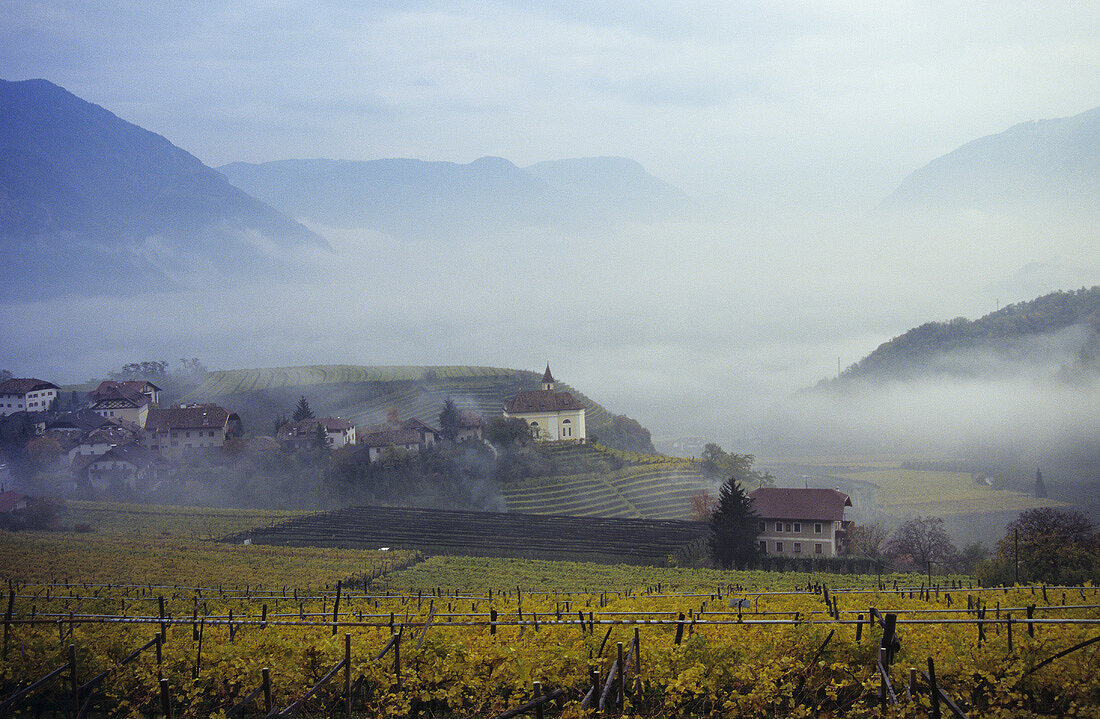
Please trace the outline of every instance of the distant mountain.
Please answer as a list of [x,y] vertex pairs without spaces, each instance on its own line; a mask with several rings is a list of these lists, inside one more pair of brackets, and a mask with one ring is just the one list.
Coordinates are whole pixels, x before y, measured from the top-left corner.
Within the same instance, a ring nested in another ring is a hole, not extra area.
[[1027,211],[1037,206],[1063,210],[1096,212],[1100,196],[1100,107],[1072,117],[1021,123],[1002,133],[977,139],[929,163],[906,178],[882,204],[881,209],[928,209],[947,212],[972,209],[995,212]]
[[346,161],[319,159],[277,161],[259,164],[237,162],[218,168],[234,185],[292,216],[333,226],[370,228],[401,237],[429,239],[433,237],[478,234],[507,227],[531,225],[584,226],[593,223],[674,217],[689,202],[685,193],[647,173],[638,163],[628,159],[612,157],[552,161],[521,168],[502,158],[484,157],[468,164],[401,159]]
[[854,382],[909,379],[924,376],[989,377],[1026,371],[1055,372],[1067,378],[1082,374],[1100,372],[1100,286],[1068,292],[1054,292],[1031,301],[1009,305],[974,321],[959,318],[946,322],[928,322],[885,343],[840,374],[839,378],[818,387],[843,386]]
[[165,286],[169,276],[195,269],[245,270],[269,264],[270,250],[307,245],[326,247],[325,240],[227,182],[224,177],[166,139],[123,120],[45,80],[0,81],[0,245],[7,259],[0,270],[2,296],[20,298],[70,292],[116,294]]

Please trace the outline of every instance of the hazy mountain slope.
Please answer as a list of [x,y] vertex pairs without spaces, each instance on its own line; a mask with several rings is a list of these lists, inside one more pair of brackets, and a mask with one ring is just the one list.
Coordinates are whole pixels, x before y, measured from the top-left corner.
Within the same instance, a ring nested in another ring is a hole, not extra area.
[[926,375],[950,375],[972,377],[993,377],[1028,369],[1055,370],[1067,372],[1100,370],[1100,287],[1068,292],[1055,292],[1031,301],[1009,305],[974,321],[959,318],[946,322],[930,322],[914,328],[882,345],[840,374],[839,381],[901,379]]
[[124,290],[115,280],[129,278],[136,285],[158,285],[167,276],[192,266],[241,269],[268,261],[255,245],[263,242],[280,249],[304,245],[326,246],[323,239],[227,182],[221,175],[163,137],[143,129],[42,79],[0,83],[0,247],[19,256],[20,267],[1,271],[7,281],[12,269],[28,270],[40,265],[42,283],[24,288],[46,294],[71,290],[113,293]]
[[1072,117],[1021,123],[1002,133],[974,140],[935,160],[908,176],[882,204],[883,209],[919,208],[946,211],[973,209],[995,212],[1026,210],[1038,205],[1063,209],[1096,212],[1100,192],[1100,107]]
[[234,163],[218,168],[235,185],[291,215],[328,225],[370,228],[398,236],[425,239],[441,236],[481,234],[503,228],[528,225],[572,225],[674,215],[687,199],[681,191],[646,173],[636,162],[622,158],[589,158],[548,162],[521,169],[503,158],[485,157],[468,164],[401,159],[364,161],[286,160],[258,164]]

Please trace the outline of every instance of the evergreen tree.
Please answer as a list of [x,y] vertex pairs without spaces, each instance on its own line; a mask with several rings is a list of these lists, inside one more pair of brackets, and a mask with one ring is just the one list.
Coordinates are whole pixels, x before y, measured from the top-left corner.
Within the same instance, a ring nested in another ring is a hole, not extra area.
[[294,422],[299,422],[306,419],[310,419],[314,417],[314,415],[305,397],[301,396],[297,404],[292,417]]
[[759,547],[757,541],[759,518],[752,506],[752,500],[748,497],[735,477],[731,477],[722,487],[719,494],[718,505],[710,520],[711,532],[709,542],[711,558],[721,567],[726,568],[750,564],[759,557]]
[[441,433],[445,439],[453,441],[458,436],[460,418],[460,414],[454,402],[451,398],[447,398],[438,417]]
[[314,434],[314,446],[321,448],[328,448],[328,439],[326,430],[322,422],[318,421],[316,424]]
[[1041,473],[1041,469],[1037,469],[1035,485],[1035,492],[1034,496],[1037,498],[1047,498],[1047,489]]

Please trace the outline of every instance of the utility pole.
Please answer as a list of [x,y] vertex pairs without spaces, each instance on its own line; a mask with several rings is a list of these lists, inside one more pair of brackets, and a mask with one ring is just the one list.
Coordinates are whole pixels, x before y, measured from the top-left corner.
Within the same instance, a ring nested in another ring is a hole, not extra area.
[[1019,573],[1018,550],[1018,533],[1019,535],[1018,529],[1014,529],[1014,548],[1015,584],[1019,586]]

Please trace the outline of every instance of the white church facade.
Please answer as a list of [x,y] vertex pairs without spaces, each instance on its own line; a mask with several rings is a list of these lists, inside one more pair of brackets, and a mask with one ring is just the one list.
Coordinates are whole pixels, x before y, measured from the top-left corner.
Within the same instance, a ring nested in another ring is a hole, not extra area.
[[527,423],[536,439],[552,441],[570,441],[583,443],[586,439],[585,412],[584,405],[567,392],[559,392],[554,389],[555,383],[548,363],[542,379],[542,389],[522,391],[504,403],[504,417],[522,419]]

